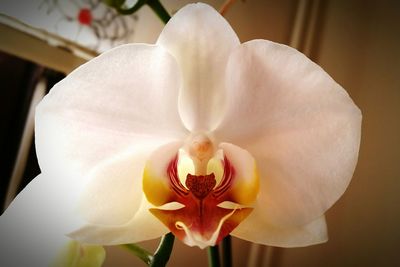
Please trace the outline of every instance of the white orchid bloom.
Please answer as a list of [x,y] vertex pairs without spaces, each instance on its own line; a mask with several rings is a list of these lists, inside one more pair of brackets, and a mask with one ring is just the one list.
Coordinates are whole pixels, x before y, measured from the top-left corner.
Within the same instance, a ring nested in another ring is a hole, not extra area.
[[[293,48],[264,40],[255,40],[241,44],[233,30],[222,16],[206,4],[192,4],[183,8],[168,22],[155,45],[143,44],[124,45],[103,54],[80,67],[56,85],[38,106],[36,116],[36,142],[38,159],[42,172],[24,191],[8,215],[2,215],[1,221],[17,222],[22,216],[28,221],[37,216],[48,228],[85,243],[108,245],[137,242],[159,237],[171,231],[186,244],[203,248],[217,243],[228,234],[256,243],[285,247],[304,246],[327,241],[324,212],[342,195],[349,183],[357,161],[360,139],[361,114],[344,89],[319,67]],[[15,232],[18,227],[11,224],[2,227]],[[30,213],[29,209],[38,210],[38,215]]]

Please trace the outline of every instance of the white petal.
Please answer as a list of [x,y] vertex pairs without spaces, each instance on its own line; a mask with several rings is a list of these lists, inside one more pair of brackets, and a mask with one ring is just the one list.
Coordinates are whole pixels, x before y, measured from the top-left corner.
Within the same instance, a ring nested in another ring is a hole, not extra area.
[[357,161],[360,139],[361,113],[341,86],[318,66],[294,49],[268,41],[259,40],[245,43],[233,53],[230,59],[226,77],[230,90],[227,114],[215,134],[217,139],[235,144],[249,151],[256,160],[260,173],[259,209],[255,209],[252,213],[259,213],[274,225],[287,226],[303,225],[322,215],[343,193],[351,178]]
[[145,200],[145,196],[143,195],[139,210],[135,214],[133,218],[128,223],[121,225],[113,226],[89,224],[76,231],[69,234],[69,236],[82,242],[85,242],[93,244],[110,245],[133,243],[157,238],[169,232],[169,230],[156,218],[149,212],[150,204]]
[[131,153],[115,156],[108,161],[100,165],[89,174],[87,179],[89,180],[82,192],[79,207],[80,212],[87,222],[94,224],[107,225],[119,225],[127,223],[135,214],[139,209],[142,199],[142,175],[146,160],[149,155],[152,151],[143,145],[139,146],[135,146],[135,148]]
[[[146,45],[125,45],[100,56],[79,68],[57,85],[38,107],[36,121],[36,140],[39,160],[42,170],[54,175],[54,180],[66,186],[66,198],[71,200],[71,218],[75,218],[80,222],[67,229],[82,233],[82,239],[90,235],[84,231],[93,233],[87,242],[94,243],[100,239],[108,245],[120,236],[100,237],[102,229],[114,228],[121,232],[127,224],[136,229],[142,228],[129,238],[138,241],[148,238],[148,228],[157,237],[166,231],[161,225],[162,232],[154,231],[154,227],[134,223],[145,213],[158,224],[157,220],[145,210],[139,208],[146,204],[142,192],[142,175],[144,164],[150,152],[159,146],[170,140],[180,139],[187,134],[179,118],[177,104],[178,92],[180,85],[180,75],[175,60],[162,48]],[[68,179],[61,179],[60,174],[64,174]]]
[[0,262],[0,266],[47,266],[54,261],[59,252],[68,240],[63,234],[67,228],[73,227],[74,223],[68,213],[70,210],[70,199],[65,199],[62,190],[68,190],[68,188],[63,188],[52,179],[41,174],[30,183],[16,198],[0,218],[0,249],[1,253]]
[[212,7],[200,3],[188,5],[177,12],[168,23],[165,27],[156,43],[167,49],[176,59],[183,73],[183,87],[180,93],[179,106],[181,118],[188,129],[192,131],[201,130],[210,130],[214,129],[220,120],[223,113],[225,93],[224,82],[222,78],[224,74],[227,60],[231,50],[239,44],[238,38],[226,20],[216,11]]
[[154,46],[138,44],[132,44],[119,47],[101,55],[80,67],[55,86],[39,105],[37,109],[36,120],[36,143],[39,163],[43,172],[57,174],[65,172],[80,176],[90,171],[104,160],[128,150],[145,142],[152,143],[155,147],[168,141],[183,138],[185,130],[180,120],[177,107],[177,100],[181,77],[176,62],[164,49]]
[[[89,176],[90,181],[85,187],[81,194],[82,196],[79,207],[80,213],[86,220],[85,224],[70,235],[75,239],[89,243],[103,244],[111,245],[125,243],[133,243],[159,237],[169,231],[149,212],[150,205],[143,193],[143,181],[142,177],[144,172],[146,162],[148,162],[151,153],[157,153],[158,149],[154,151],[144,144],[141,144],[142,151],[136,146],[133,154],[119,155],[108,162],[98,166]],[[177,153],[178,149],[182,146],[182,142],[172,143],[174,148],[172,153]],[[169,160],[168,156],[158,153],[160,159],[165,157]]]
[[257,214],[252,214],[238,226],[231,234],[236,237],[255,243],[280,247],[302,247],[326,242],[328,239],[326,223],[324,216],[318,218],[310,223],[303,225],[288,227],[275,226],[270,224],[262,218],[257,217]]

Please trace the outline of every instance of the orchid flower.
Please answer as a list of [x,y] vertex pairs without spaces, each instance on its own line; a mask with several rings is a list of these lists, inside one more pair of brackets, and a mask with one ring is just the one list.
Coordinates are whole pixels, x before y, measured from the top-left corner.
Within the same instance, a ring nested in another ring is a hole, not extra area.
[[[45,224],[50,239],[58,233],[87,244],[111,245],[137,242],[156,238],[170,232],[188,245],[202,248],[215,245],[228,234],[256,243],[285,247],[303,246],[325,242],[327,235],[324,213],[343,194],[351,179],[357,161],[360,138],[361,113],[344,89],[317,65],[293,48],[265,40],[254,40],[242,44],[226,20],[206,4],[191,4],[181,9],[167,24],[155,44],[129,44],[112,49],[81,66],[56,85],[36,108],[36,142],[37,154],[42,173],[21,193],[0,220],[2,235],[7,228],[6,240],[18,247],[26,233]],[[31,219],[38,223],[29,229]],[[24,223],[12,224],[23,219]],[[18,235],[18,242],[12,239]]]

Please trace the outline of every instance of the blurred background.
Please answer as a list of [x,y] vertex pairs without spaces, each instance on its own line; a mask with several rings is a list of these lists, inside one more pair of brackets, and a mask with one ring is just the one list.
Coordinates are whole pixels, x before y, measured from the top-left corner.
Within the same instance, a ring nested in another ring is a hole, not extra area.
[[[363,127],[359,162],[352,181],[346,193],[326,214],[330,238],[325,244],[302,248],[285,249],[256,245],[237,239],[233,239],[234,266],[392,266],[400,266],[398,253],[400,243],[400,1],[379,0],[238,0],[231,5],[225,15],[242,42],[253,39],[266,39],[290,45],[301,51],[324,68],[330,75],[346,89],[363,113]],[[40,172],[37,165],[33,141],[33,121],[34,107],[52,86],[72,70],[99,53],[121,43],[134,42],[154,43],[164,24],[146,6],[133,15],[123,17],[108,9],[100,1],[92,0],[64,1],[60,0],[14,1],[0,0],[0,152],[0,173],[1,183],[0,196],[5,209],[19,190]],[[207,265],[206,251],[185,246],[177,240],[169,266],[185,266],[198,267]],[[127,251],[118,247],[109,247],[105,266],[146,266]],[[171,14],[190,1],[161,1]],[[158,244],[157,240],[142,243],[147,249],[154,250]],[[219,10],[225,1],[205,1]]]

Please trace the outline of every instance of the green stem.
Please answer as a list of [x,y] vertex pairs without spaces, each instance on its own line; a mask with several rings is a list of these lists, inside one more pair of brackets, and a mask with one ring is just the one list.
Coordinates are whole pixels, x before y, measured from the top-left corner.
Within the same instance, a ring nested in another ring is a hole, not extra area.
[[125,1],[109,0],[103,0],[106,4],[115,8],[118,12],[119,13],[125,15],[129,15],[134,13],[140,9],[143,5],[147,4],[156,14],[165,24],[169,21],[170,17],[171,18],[168,12],[165,8],[160,2],[159,0],[138,0],[135,5],[129,8],[124,8]]
[[126,244],[122,246],[128,249],[134,254],[148,265],[153,261],[153,255],[149,252],[146,250],[135,244]]
[[209,267],[220,267],[220,261],[218,247],[216,244],[216,246],[212,246],[208,247],[208,261]]
[[[127,15],[132,14],[139,10],[145,3],[146,5],[147,0],[138,0],[136,4],[130,8],[125,8],[121,7],[124,5],[112,5],[120,14]],[[112,4],[112,1],[111,2]]]
[[232,265],[232,251],[231,236],[229,235],[225,237],[222,242],[223,258],[223,267],[231,267]]
[[174,240],[174,236],[172,233],[168,233],[161,238],[160,244],[153,257],[150,263],[149,264],[150,267],[164,267],[167,263],[170,257],[173,248]]
[[171,18],[169,14],[162,4],[161,4],[159,0],[147,0],[146,3],[157,15],[165,24],[169,21],[170,17]]

